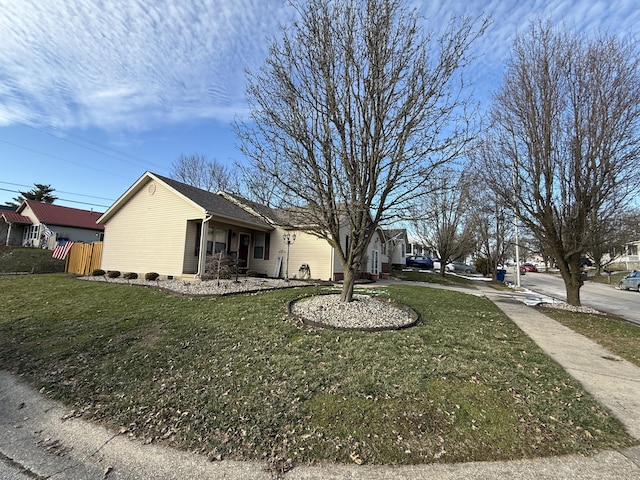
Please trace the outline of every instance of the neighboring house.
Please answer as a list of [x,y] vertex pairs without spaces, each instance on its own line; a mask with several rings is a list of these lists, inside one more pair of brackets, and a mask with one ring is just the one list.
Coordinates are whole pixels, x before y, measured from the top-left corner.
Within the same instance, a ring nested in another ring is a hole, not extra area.
[[605,263],[609,263],[610,266],[620,269],[629,270],[640,268],[640,240],[626,244],[621,251],[610,254],[606,254],[602,260]]
[[427,255],[431,256],[432,252],[421,242],[414,239],[409,238],[407,241],[407,255]]
[[[227,253],[236,259],[241,270],[252,270],[270,277],[285,277],[287,269],[287,250],[289,278],[309,278],[327,280],[341,279],[341,269],[336,253],[327,241],[293,228],[283,218],[283,213],[237,196],[222,192],[212,193],[147,171],[97,220],[105,229],[101,268],[140,274],[155,272],[166,278],[199,278],[205,273],[208,257],[220,252]],[[380,231],[368,248],[365,272],[376,274],[380,273],[381,259],[380,254],[383,238]],[[345,236],[340,242],[349,241]]]
[[98,212],[84,210],[31,200],[25,200],[16,211],[0,210],[0,216],[3,220],[0,224],[0,232],[5,241],[5,245],[22,246],[53,249],[57,243],[67,241],[91,243],[98,240],[102,240],[104,229],[101,225],[97,225],[96,221],[102,214]]
[[406,229],[390,229],[388,230],[384,230],[384,233],[386,240],[384,245],[383,252],[390,267],[400,269],[406,267],[406,257],[408,253],[407,248],[407,240],[408,238]]
[[31,220],[27,217],[19,214],[11,207],[0,207],[0,237],[4,245],[9,246],[17,246],[21,245],[25,227],[31,225]]

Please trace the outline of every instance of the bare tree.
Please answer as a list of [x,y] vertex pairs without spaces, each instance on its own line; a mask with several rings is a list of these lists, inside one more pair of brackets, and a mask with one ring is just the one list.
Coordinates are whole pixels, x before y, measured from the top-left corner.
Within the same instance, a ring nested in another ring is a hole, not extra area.
[[500,198],[495,197],[490,191],[483,189],[478,189],[473,192],[473,201],[468,202],[469,214],[469,222],[475,234],[478,254],[487,262],[485,274],[490,273],[495,281],[499,265],[504,264],[514,241],[513,233],[514,229],[514,216],[506,207]]
[[476,28],[474,20],[465,19],[457,26],[453,21],[436,43],[432,35],[423,35],[415,11],[407,11],[400,0],[310,0],[296,3],[300,18],[291,27],[282,29],[282,40],[272,44],[266,61],[259,73],[249,75],[247,94],[252,111],[250,123],[236,122],[243,151],[256,169],[272,177],[275,183],[274,196],[283,207],[298,207],[298,227],[326,240],[334,247],[344,271],[342,301],[352,301],[355,275],[363,261],[367,246],[378,225],[391,222],[427,180],[433,168],[458,156],[470,137],[467,123],[461,118],[467,105],[458,74],[467,61],[466,54],[471,42],[485,30],[486,22]]
[[616,261],[625,251],[625,246],[632,241],[637,241],[640,237],[640,211],[636,208],[628,211],[622,212],[616,217],[611,217],[604,221],[592,222],[593,227],[589,233],[586,252],[592,257],[596,268],[596,274],[600,274],[603,267]]
[[172,163],[170,176],[177,180],[195,187],[212,192],[222,191],[236,191],[237,187],[234,182],[234,176],[228,167],[215,159],[209,160],[203,155],[199,154],[195,155],[181,155],[178,160]]
[[463,176],[460,171],[452,168],[443,168],[434,173],[431,177],[430,184],[424,187],[425,193],[417,198],[411,209],[412,224],[414,232],[421,242],[432,250],[437,252],[441,260],[440,275],[445,276],[445,264],[450,260],[457,260],[472,251],[473,237],[468,227],[469,211],[469,184],[463,181]]
[[280,204],[274,194],[275,186],[272,175],[267,173],[235,161],[234,166],[241,179],[240,185],[238,187],[238,193],[244,197],[253,201],[272,208],[280,207]]
[[589,233],[625,208],[637,189],[640,177],[640,131],[640,92],[639,59],[633,43],[624,43],[615,37],[588,38],[562,30],[554,30],[548,23],[532,23],[528,34],[516,38],[502,87],[495,96],[491,112],[492,128],[475,153],[484,161],[483,181],[516,212],[520,222],[538,239],[542,240],[555,258],[565,284],[568,304],[580,305],[581,272],[580,259],[588,244]]

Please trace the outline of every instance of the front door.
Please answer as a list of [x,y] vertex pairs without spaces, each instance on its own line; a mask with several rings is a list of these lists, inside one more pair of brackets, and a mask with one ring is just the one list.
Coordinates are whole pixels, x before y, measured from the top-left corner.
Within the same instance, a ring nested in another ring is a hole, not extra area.
[[250,235],[245,233],[239,233],[238,260],[238,267],[243,273],[248,267],[248,259],[250,240]]
[[378,263],[379,258],[378,254],[378,250],[374,250],[370,253],[372,253],[371,258],[372,262],[371,263],[371,269],[370,273],[373,274],[378,275],[379,273],[379,261]]

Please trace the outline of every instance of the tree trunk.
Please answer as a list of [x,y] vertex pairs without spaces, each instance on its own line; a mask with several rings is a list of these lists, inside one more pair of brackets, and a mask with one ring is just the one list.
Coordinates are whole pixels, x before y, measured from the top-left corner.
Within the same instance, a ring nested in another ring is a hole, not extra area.
[[566,282],[566,288],[567,304],[575,306],[581,306],[580,293],[581,281],[580,276],[580,272],[578,272],[578,278],[576,279],[573,273],[569,282]]
[[345,269],[344,271],[343,286],[340,298],[341,302],[350,302],[353,300],[353,296],[355,281],[356,274],[355,270],[351,269]]
[[558,261],[558,265],[560,269],[565,285],[567,301],[568,305],[581,306],[580,293],[580,289],[583,283],[579,266],[579,255],[575,258],[573,258],[571,262]]

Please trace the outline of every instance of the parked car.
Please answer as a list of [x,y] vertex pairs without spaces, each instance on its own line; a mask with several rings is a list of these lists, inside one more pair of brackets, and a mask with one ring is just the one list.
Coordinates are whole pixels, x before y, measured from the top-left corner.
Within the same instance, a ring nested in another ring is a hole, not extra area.
[[625,277],[620,280],[618,287],[622,290],[635,290],[640,292],[640,271],[635,270]]
[[455,261],[457,262],[452,262],[447,264],[446,267],[447,270],[452,272],[455,271],[461,271],[465,273],[475,273],[476,271],[476,267],[463,262],[459,262]]
[[536,266],[531,263],[525,263],[520,266],[520,271],[523,272],[538,272],[538,270]]
[[422,269],[433,269],[434,265],[432,259],[427,256],[418,255],[416,256],[410,256],[406,258],[406,263],[407,267],[416,267]]
[[586,257],[582,257],[580,261],[580,267],[583,268],[587,267],[591,267],[593,266],[593,262],[588,258]]
[[438,258],[434,258],[433,260],[432,258],[433,264],[433,269],[439,271],[440,271],[441,267],[441,260]]

